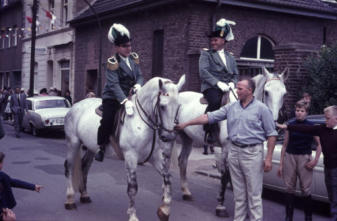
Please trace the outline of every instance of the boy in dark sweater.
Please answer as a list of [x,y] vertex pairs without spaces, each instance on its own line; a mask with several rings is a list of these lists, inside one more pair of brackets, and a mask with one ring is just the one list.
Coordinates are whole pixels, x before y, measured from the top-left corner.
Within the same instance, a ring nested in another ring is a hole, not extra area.
[[[281,154],[280,166],[277,174],[282,178],[286,187],[286,221],[293,221],[294,203],[294,196],[296,188],[297,177],[301,184],[301,190],[303,197],[303,202],[306,221],[311,221],[312,219],[311,187],[313,174],[313,169],[316,165],[319,159],[321,152],[320,142],[318,137],[298,132],[290,131],[285,131],[283,144]],[[299,100],[295,106],[295,113],[296,119],[289,121],[289,125],[312,125],[314,124],[306,119],[309,107],[308,103],[303,100]],[[311,156],[312,152],[311,145],[314,138],[317,144],[316,154],[313,160]]]
[[287,129],[290,131],[296,131],[310,134],[314,136],[318,136],[320,138],[324,160],[324,165],[325,181],[329,199],[330,202],[332,219],[333,221],[337,221],[337,105],[333,105],[328,107],[324,109],[324,113],[326,120],[326,125],[311,125],[313,126],[305,125],[283,125],[277,124],[277,126],[283,129]]

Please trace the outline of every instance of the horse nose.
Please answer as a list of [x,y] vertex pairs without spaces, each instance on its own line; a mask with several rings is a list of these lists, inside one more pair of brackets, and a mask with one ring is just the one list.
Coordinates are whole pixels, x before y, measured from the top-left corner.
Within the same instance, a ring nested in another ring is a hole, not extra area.
[[160,139],[164,142],[168,142],[173,141],[176,137],[176,133],[172,132],[161,132],[159,136]]

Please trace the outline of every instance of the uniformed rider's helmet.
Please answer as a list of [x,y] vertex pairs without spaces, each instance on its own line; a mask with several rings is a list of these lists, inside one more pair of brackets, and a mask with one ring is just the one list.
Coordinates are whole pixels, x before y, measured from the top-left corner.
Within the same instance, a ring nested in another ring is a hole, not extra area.
[[114,23],[110,28],[108,34],[108,38],[110,41],[111,42],[117,46],[127,43],[131,41],[129,30],[123,25],[122,24]]

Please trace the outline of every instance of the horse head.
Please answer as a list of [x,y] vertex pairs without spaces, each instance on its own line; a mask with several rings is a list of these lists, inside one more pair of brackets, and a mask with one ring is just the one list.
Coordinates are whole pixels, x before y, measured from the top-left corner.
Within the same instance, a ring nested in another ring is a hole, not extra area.
[[254,94],[255,97],[260,100],[269,107],[273,114],[274,122],[278,119],[280,109],[282,108],[284,99],[283,98],[287,91],[284,83],[287,79],[289,72],[287,67],[281,74],[277,74],[271,73],[263,66],[263,74],[255,77],[252,79],[255,81],[256,87]]
[[[167,142],[174,140],[176,137],[176,133],[174,129],[178,116],[179,107],[180,107],[178,100],[178,94],[185,82],[185,75],[183,75],[177,84],[173,83],[171,80],[157,77],[153,78],[143,86],[139,92],[140,102],[143,102],[142,106],[147,109],[146,112],[149,113],[154,129],[157,129],[159,136],[162,141]],[[145,93],[148,94],[147,99],[141,99],[141,97],[146,97]]]

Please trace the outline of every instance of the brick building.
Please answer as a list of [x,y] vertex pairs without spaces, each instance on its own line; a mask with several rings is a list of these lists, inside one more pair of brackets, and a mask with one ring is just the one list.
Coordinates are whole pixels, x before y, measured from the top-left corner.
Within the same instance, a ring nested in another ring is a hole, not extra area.
[[[103,28],[103,67],[102,74],[104,79],[105,60],[113,53],[113,48],[106,37],[109,27],[115,22],[121,23],[127,26],[131,32],[134,51],[140,55],[142,70],[147,80],[153,76],[161,76],[176,80],[182,73],[187,73],[187,85],[185,89],[199,91],[200,84],[198,70],[198,61],[201,48],[209,48],[209,41],[207,35],[212,29],[214,23],[221,17],[235,21],[237,25],[232,28],[236,39],[225,46],[227,50],[233,53],[238,63],[240,74],[254,75],[260,72],[262,66],[266,66],[272,70],[279,71],[286,66],[290,68],[290,75],[287,85],[289,93],[287,97],[287,103],[292,104],[296,98],[296,93],[305,74],[302,64],[306,56],[316,52],[323,45],[328,45],[337,41],[337,10],[332,0],[290,0],[286,1],[274,0],[152,0],[98,0],[93,3],[94,9],[101,19]],[[97,87],[99,39],[99,31],[95,17],[90,10],[85,10],[70,22],[75,29],[75,82],[83,82],[75,85],[75,100],[82,99],[87,91]]]
[[0,62],[0,88],[7,87],[21,87],[21,70],[22,48],[22,43],[21,38],[23,34],[22,28],[23,18],[23,5],[21,0],[1,0],[0,3]]

